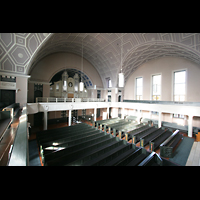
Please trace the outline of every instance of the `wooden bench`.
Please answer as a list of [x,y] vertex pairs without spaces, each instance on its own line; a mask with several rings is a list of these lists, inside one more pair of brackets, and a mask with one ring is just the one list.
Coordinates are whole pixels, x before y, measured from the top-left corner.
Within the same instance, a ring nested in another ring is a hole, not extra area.
[[120,141],[118,142],[122,144],[106,152],[99,156],[84,163],[83,164],[82,166],[100,166],[105,164],[113,159],[117,157],[121,154],[125,152],[131,148],[131,144],[125,143],[123,142],[125,141]]
[[2,140],[4,135],[6,131],[9,127],[11,125],[12,119],[10,117],[10,111],[0,111],[0,141]]
[[152,132],[150,132],[146,133],[143,137],[140,138],[140,146],[142,147],[146,146],[149,142],[149,141],[162,134],[165,130],[162,128],[158,128],[160,129],[152,130]]
[[132,154],[137,150],[140,148],[135,146],[137,145],[135,145],[131,144],[131,148],[118,156],[110,161],[104,164],[104,166],[115,166],[117,165],[128,157]]
[[[77,144],[79,148],[82,144],[82,146],[86,146],[95,142],[99,140],[99,141],[104,138],[101,137],[105,137],[105,135],[101,135],[103,134],[97,130],[94,131],[97,131],[92,133],[94,134],[86,136],[83,138],[78,138],[71,141],[63,142],[59,144],[54,143],[51,145],[47,147],[43,147],[42,145],[43,151],[43,155],[47,155],[47,153],[52,153],[62,149],[68,148],[68,151],[73,151],[74,147],[75,149]],[[51,151],[48,151],[49,150]]]
[[[84,125],[74,125],[74,127],[69,127],[66,129],[60,129],[59,131],[53,130],[45,131],[44,135],[40,132],[39,136],[45,136],[41,138],[44,142],[41,147],[42,154],[42,158],[44,165],[52,166],[54,165],[61,166],[59,165],[75,166],[79,165],[86,166],[100,166],[104,165],[113,166],[120,166],[124,165],[131,166],[135,166],[140,165],[144,166],[153,165],[161,165],[162,159],[158,159],[156,153],[152,154],[144,148],[140,147],[136,147],[136,145],[127,143],[127,141],[120,139],[100,130],[96,130],[94,127],[90,126],[92,128],[87,130],[88,126]],[[55,140],[44,140],[49,137],[49,133],[53,138],[58,134]],[[68,134],[63,135],[63,131],[67,130]],[[169,165],[169,161],[165,161],[165,165]],[[151,128],[155,127],[148,127]],[[79,129],[82,128],[82,130]]]
[[175,147],[178,143],[183,137],[180,133],[179,135],[179,130],[176,130],[173,134],[160,145],[160,155],[164,157],[172,158],[173,156],[173,152],[175,148]]
[[70,136],[72,136],[83,133],[83,132],[87,131],[88,132],[96,130],[90,126],[91,127],[87,126],[89,127],[78,127],[74,129],[65,129],[58,131],[55,130],[51,133],[39,136],[37,136],[37,140],[40,145],[44,143],[45,143],[57,140],[58,139],[64,138]]
[[152,151],[153,151],[159,147],[159,145],[171,135],[172,135],[172,132],[167,129],[168,130],[166,130],[160,135],[159,135],[153,139],[154,140],[149,141],[149,150]]
[[[54,153],[53,158],[49,159],[49,161],[45,161],[45,165],[58,165],[56,166],[62,165],[66,165],[77,160],[82,159],[83,159],[91,154],[101,150],[104,152],[106,147],[110,147],[110,149],[112,145],[119,145],[117,140],[116,139],[116,138],[109,136],[111,135],[105,135],[108,136],[103,138],[105,139],[101,141],[99,140],[96,142],[88,146],[80,148],[76,148],[76,150],[69,153],[67,148],[65,149]],[[81,162],[80,164],[82,164]]]
[[146,135],[156,130],[157,129],[153,126],[151,127],[149,127],[136,133],[137,134],[132,135],[132,143],[135,144],[140,141],[140,137],[141,138],[145,135]]
[[10,111],[11,118],[13,121],[13,118],[17,115],[20,110],[20,104],[19,103],[15,103],[13,104],[12,104],[4,108],[3,107],[3,111]]
[[93,121],[93,126],[97,128],[100,128],[98,126],[103,123],[110,121],[113,121],[121,118],[117,117],[115,118],[114,118],[103,120]]
[[158,154],[154,152],[152,152],[149,156],[144,159],[138,166],[161,166],[163,165],[163,161],[162,160]]
[[141,148],[139,148],[134,152],[128,156],[123,160],[116,165],[117,166],[136,166],[150,154],[147,150],[146,152],[146,149],[139,147]]
[[136,127],[136,129],[129,131],[126,133],[125,134],[125,139],[127,142],[131,139],[133,138],[131,137],[139,132],[139,131],[144,130],[146,130],[144,129],[151,127],[148,125],[139,124],[141,125],[138,127]]

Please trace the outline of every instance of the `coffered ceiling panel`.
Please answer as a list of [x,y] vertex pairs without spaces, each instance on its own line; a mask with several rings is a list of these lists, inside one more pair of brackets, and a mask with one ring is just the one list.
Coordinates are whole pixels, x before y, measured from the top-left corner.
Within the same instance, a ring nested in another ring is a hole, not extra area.
[[68,52],[77,54],[81,56],[82,54],[82,42],[83,44],[83,56],[96,68],[102,79],[105,88],[106,86],[106,78],[111,77],[113,87],[117,87],[117,75],[120,70],[121,54],[122,52],[123,63],[122,70],[125,75],[125,81],[128,79],[129,75],[135,71],[142,64],[156,58],[168,56],[172,56],[181,57],[192,61],[200,65],[200,33],[49,33],[0,33],[0,71],[4,71],[25,74],[31,74],[31,72],[34,67],[41,59],[50,54],[58,52]]

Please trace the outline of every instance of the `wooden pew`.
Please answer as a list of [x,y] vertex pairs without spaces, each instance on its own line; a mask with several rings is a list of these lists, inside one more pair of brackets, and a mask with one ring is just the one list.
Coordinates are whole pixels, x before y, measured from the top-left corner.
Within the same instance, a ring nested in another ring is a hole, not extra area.
[[134,152],[128,156],[123,160],[116,165],[117,166],[136,166],[150,154],[147,150],[146,152],[146,149],[139,147],[141,148],[139,148]]
[[0,111],[0,141],[1,141],[6,131],[9,127],[11,124],[12,120],[10,116],[10,111]]
[[167,129],[168,130],[166,130],[160,135],[159,135],[153,139],[154,140],[149,141],[149,150],[152,151],[153,151],[159,147],[159,145],[171,135],[172,135],[172,132]]
[[143,136],[148,134],[156,130],[157,129],[153,126],[151,127],[149,127],[145,129],[140,131],[137,133],[133,135],[132,136],[132,143],[135,144],[141,140],[139,139],[143,137]]
[[113,121],[121,118],[117,117],[115,118],[114,118],[103,120],[93,121],[93,126],[97,128],[97,127],[100,128],[98,126],[103,123],[107,122],[108,121]]
[[180,140],[181,139],[184,137],[180,134],[179,135],[179,130],[176,130],[173,134],[160,145],[160,155],[164,157],[172,158],[173,156],[173,152],[175,147]]
[[44,143],[45,143],[57,140],[58,139],[65,138],[65,137],[77,135],[87,131],[88,132],[94,131],[95,129],[91,127],[80,128],[80,127],[77,129],[72,130],[68,131],[70,130],[66,131],[64,130],[60,132],[55,131],[53,134],[47,135],[46,136],[41,138],[37,138],[37,140],[40,146],[41,145]]
[[162,160],[158,154],[154,152],[152,152],[149,156],[144,159],[138,166],[161,166],[163,165],[163,161]]
[[140,138],[140,146],[142,147],[146,146],[149,142],[151,140],[165,132],[165,131],[161,126],[161,128],[154,130],[153,131],[149,133],[149,132]]
[[124,141],[120,141],[118,142],[122,144],[106,152],[99,156],[84,163],[83,164],[82,166],[100,166],[105,164],[113,159],[117,157],[121,154],[125,152],[131,148],[131,144],[125,143]]
[[[91,156],[91,154],[96,153],[99,151],[103,151],[103,153],[106,147],[112,148],[111,147],[114,145],[118,146],[119,145],[117,139],[107,134],[103,141],[99,141],[99,140],[96,142],[91,144],[91,145],[81,148],[79,148],[72,152],[68,152],[68,150],[67,148],[58,152],[53,153],[55,154],[55,155],[53,159],[49,159],[49,161],[45,162],[45,165],[58,165],[56,166],[62,165],[66,165],[77,160],[80,160],[81,158],[81,161],[86,157],[89,159],[87,156]],[[85,159],[84,161],[86,161]]]
[[135,146],[137,145],[131,144],[131,148],[118,156],[110,161],[104,164],[104,166],[115,166],[117,165],[128,157],[132,154],[137,150],[140,148]]
[[136,127],[136,129],[129,131],[126,133],[125,134],[125,139],[127,142],[131,139],[133,138],[131,137],[139,132],[139,131],[144,130],[150,127],[149,125],[142,125],[138,127]]
[[55,140],[43,143],[42,146],[44,148],[54,145],[61,145],[62,143],[69,142],[76,140],[80,140],[85,138],[86,137],[97,133],[101,133],[103,131],[97,130],[90,130],[92,131],[84,132],[80,132],[77,134],[67,136],[63,138],[64,137]]
[[[106,136],[101,134],[103,133],[98,130],[94,130],[96,131],[91,133],[93,134],[88,133],[88,135],[80,138],[78,137],[77,139],[77,137],[72,140],[70,140],[66,141],[66,139],[60,143],[55,143],[55,142],[53,143],[49,146],[44,147],[44,145],[42,146],[44,154],[42,155],[46,155],[47,153],[51,153],[56,151],[57,149],[61,150],[62,149],[68,148],[69,149],[73,147],[75,148],[76,145],[78,145],[82,144],[87,145],[98,140],[99,139],[103,136]],[[51,151],[48,151],[49,150]]]

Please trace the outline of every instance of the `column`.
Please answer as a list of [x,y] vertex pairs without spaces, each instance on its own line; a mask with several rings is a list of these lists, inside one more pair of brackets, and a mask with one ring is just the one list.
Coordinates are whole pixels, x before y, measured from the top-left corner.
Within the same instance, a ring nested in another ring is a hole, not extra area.
[[192,124],[193,120],[193,116],[191,115],[189,115],[188,118],[188,137],[192,137],[193,128]]
[[163,113],[159,112],[158,121],[158,128],[162,127],[161,126],[162,118],[162,114]]
[[141,112],[142,111],[138,109],[137,112],[137,118],[138,124],[140,124]]
[[44,117],[43,122],[44,123],[43,130],[47,130],[47,124],[48,126],[47,121],[47,115],[48,117],[47,113],[49,112],[45,111],[44,113]]
[[71,126],[71,110],[69,110],[68,121],[68,126]]
[[122,108],[121,113],[121,119],[124,119],[124,108]]
[[107,119],[109,119],[109,107],[107,107]]
[[94,119],[92,120],[96,121],[96,118],[97,108],[94,108]]

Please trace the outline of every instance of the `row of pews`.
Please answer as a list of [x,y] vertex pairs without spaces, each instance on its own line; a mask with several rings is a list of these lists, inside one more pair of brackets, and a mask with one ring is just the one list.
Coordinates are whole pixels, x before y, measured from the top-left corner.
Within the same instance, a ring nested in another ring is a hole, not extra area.
[[[114,119],[104,120],[94,122],[93,126],[83,123],[67,127],[37,132],[36,138],[39,146],[43,164],[46,166],[155,166],[177,165],[161,157],[153,151],[148,151],[141,146],[137,147],[135,143],[130,143],[127,141],[130,135],[130,130],[132,131],[138,129],[141,131],[141,127],[150,128],[149,124],[139,124],[134,120],[124,120],[117,118]],[[145,137],[143,144],[145,144],[151,137]],[[127,135],[127,140],[123,138]],[[158,137],[158,130],[156,133]]]
[[[179,142],[183,137],[179,132],[179,130],[177,130],[173,133],[171,129],[166,128],[162,127],[157,129],[157,125],[153,125],[151,121],[144,123],[138,123],[134,117],[131,121],[130,118],[124,119],[115,118],[113,119],[104,120],[93,122],[93,126],[98,129],[103,130],[107,131],[106,132],[118,137],[121,139],[125,139],[125,141],[130,142],[135,145],[139,142],[140,143],[140,147],[144,147],[148,145],[149,145],[149,151],[153,151],[158,149],[159,147],[160,149],[160,156],[165,157],[169,158],[173,157],[173,153]],[[122,125],[116,125],[120,123],[119,122],[119,120]]]

